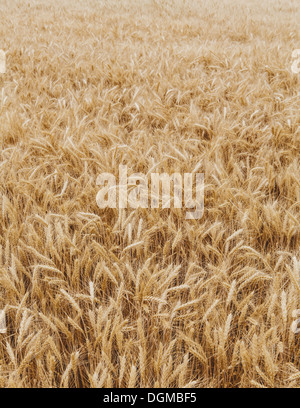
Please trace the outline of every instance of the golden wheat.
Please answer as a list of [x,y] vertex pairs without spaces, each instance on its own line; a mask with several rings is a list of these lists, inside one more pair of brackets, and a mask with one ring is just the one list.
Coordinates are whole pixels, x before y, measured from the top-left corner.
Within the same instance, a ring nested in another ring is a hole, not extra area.
[[[300,10],[297,0],[162,1],[30,0],[3,0],[0,5],[1,21],[1,48],[6,52],[6,73],[0,73],[0,306],[6,317],[6,327],[0,326],[0,387],[300,387],[300,336],[290,329],[299,307],[300,283],[300,96],[300,76],[291,71],[293,49],[300,48]],[[181,209],[98,209],[96,177],[103,172],[118,174],[118,164],[127,164],[129,172],[205,173],[205,211],[201,220],[187,220]]]

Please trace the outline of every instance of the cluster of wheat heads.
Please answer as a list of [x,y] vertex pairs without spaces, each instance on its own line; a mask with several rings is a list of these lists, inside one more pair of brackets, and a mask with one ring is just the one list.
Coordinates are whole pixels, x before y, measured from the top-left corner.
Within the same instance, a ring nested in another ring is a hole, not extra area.
[[[0,4],[0,47],[6,51],[7,71],[0,79],[0,306],[5,311],[7,331],[0,334],[0,387],[296,387],[300,385],[300,337],[292,331],[293,311],[299,308],[300,240],[300,162],[300,77],[290,71],[292,51],[300,45],[299,25],[300,15],[297,1],[157,1],[31,1],[3,0]],[[205,175],[205,213],[201,220],[186,220],[184,211],[177,209],[98,209],[96,202],[96,177],[103,172],[118,174],[118,164],[127,164],[129,172],[147,172],[154,166],[159,173],[202,171]]]

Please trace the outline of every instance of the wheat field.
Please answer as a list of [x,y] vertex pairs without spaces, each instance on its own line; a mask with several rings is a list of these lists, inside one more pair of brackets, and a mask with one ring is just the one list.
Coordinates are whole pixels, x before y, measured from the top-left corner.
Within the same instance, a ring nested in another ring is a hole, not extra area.
[[[99,388],[180,387],[300,387],[300,334],[291,329],[300,307],[300,76],[291,71],[293,49],[300,48],[300,10],[298,0],[142,1],[0,0],[0,48],[6,52],[6,73],[0,75],[0,308],[4,311],[6,328],[0,335],[0,387],[95,387]],[[119,164],[127,164],[129,172],[148,172],[154,167],[161,172],[200,172],[205,174],[205,210],[201,220],[186,220],[182,209],[100,209],[96,202],[96,178],[102,171],[117,174]]]

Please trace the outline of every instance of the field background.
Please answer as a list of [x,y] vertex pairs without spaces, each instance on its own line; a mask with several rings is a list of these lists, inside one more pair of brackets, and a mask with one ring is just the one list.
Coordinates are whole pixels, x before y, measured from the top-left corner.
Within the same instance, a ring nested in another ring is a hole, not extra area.
[[[0,387],[300,387],[300,337],[291,330],[294,310],[299,308],[300,227],[300,75],[291,73],[292,51],[300,47],[300,10],[298,1],[261,0],[183,1],[0,1],[0,47],[7,52],[7,73],[0,76],[0,307],[6,311],[7,333],[0,334]],[[186,221],[184,210],[100,210],[96,204],[96,177],[102,172],[118,173],[118,165],[126,163],[130,172],[148,172],[154,165],[157,172],[205,172],[205,213],[201,220]]]

